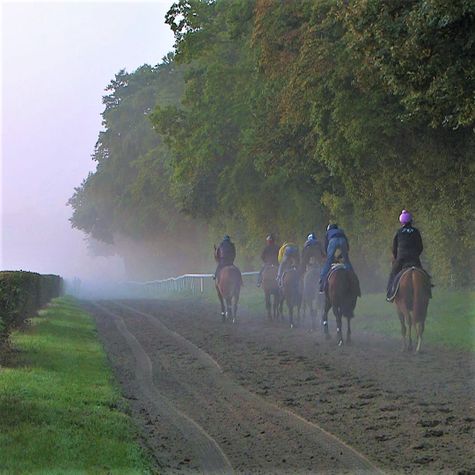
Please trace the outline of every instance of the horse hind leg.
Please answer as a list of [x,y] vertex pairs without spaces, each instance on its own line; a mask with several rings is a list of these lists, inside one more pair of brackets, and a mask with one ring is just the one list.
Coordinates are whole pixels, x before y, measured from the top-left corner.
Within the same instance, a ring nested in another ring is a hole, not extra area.
[[294,328],[293,310],[293,305],[288,302],[287,304],[289,313],[290,329]]
[[217,292],[221,307],[221,312],[222,322],[224,323],[226,319],[226,311],[223,297],[222,297],[221,293],[218,288],[216,288]]
[[416,349],[416,353],[419,353],[421,349],[422,339],[422,337],[424,330],[425,325],[424,322],[417,322],[416,325],[417,344]]
[[266,292],[265,295],[265,302],[268,320],[270,321],[272,320],[271,311],[272,304],[271,303],[271,294],[268,292]]
[[233,323],[236,323],[237,321],[237,311],[239,299],[239,293],[240,295],[239,289],[235,292],[234,296],[233,313]]
[[401,326],[402,344],[401,351],[405,352],[408,350],[407,341],[407,330],[405,320],[406,322],[405,314],[403,311],[398,308],[397,311]]
[[413,316],[409,310],[408,309],[406,316],[406,323],[408,331],[408,348],[407,346],[408,351],[412,351],[413,349],[412,336]]
[[234,319],[232,309],[232,298],[228,297],[224,300],[226,300],[226,318],[229,318]]
[[347,344],[351,344],[351,318],[347,318]]
[[331,307],[330,302],[329,304],[328,298],[325,302],[325,306],[324,311],[322,317],[322,324],[324,331],[325,337],[327,340],[331,338],[330,333],[329,335],[328,318],[328,313]]
[[311,300],[309,306],[310,315],[311,321],[311,330],[312,332],[316,330],[316,308],[314,308],[314,304],[313,300]]
[[333,308],[333,312],[335,316],[336,320],[337,328],[337,334],[338,346],[342,346],[343,344],[342,329],[342,317],[340,308],[334,306]]

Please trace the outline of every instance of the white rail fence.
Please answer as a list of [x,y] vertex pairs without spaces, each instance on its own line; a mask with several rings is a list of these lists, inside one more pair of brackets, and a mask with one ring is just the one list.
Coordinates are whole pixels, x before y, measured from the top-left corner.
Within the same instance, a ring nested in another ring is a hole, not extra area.
[[[131,297],[150,298],[155,298],[175,293],[190,291],[193,295],[201,294],[209,288],[214,287],[213,274],[185,274],[177,277],[171,277],[166,279],[143,282],[129,281],[123,283],[125,293]],[[252,272],[242,272],[243,279],[248,280],[254,278],[260,273],[255,271]]]

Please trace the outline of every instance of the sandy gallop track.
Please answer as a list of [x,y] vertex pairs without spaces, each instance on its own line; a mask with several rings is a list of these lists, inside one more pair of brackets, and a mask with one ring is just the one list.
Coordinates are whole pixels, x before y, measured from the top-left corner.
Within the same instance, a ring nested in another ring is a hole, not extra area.
[[367,335],[358,335],[355,326],[355,343],[351,348],[337,348],[334,341],[327,342],[318,334],[310,334],[304,329],[289,330],[281,325],[269,325],[259,317],[245,315],[237,326],[221,324],[213,307],[194,301],[169,302],[161,301],[129,301],[125,302],[102,302],[87,307],[96,317],[99,332],[133,412],[144,429],[144,438],[162,472],[251,473],[363,473],[384,471],[470,473],[475,470],[473,438],[474,420],[473,408],[474,364],[468,355],[441,351],[413,357],[399,354],[396,342],[386,341]]

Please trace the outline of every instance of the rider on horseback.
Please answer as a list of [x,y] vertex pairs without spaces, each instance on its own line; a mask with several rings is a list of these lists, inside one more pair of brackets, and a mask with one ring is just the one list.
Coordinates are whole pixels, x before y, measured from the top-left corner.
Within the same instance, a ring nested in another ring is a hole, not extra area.
[[302,269],[304,273],[307,269],[307,267],[312,260],[315,264],[317,262],[325,256],[323,252],[322,247],[320,241],[318,241],[314,232],[311,232],[307,237],[302,254]]
[[279,283],[280,287],[282,283],[282,277],[284,274],[290,267],[294,266],[298,267],[300,262],[299,250],[297,245],[291,242],[285,242],[282,246],[279,251],[278,258],[280,264],[278,271],[277,279]]
[[257,287],[260,287],[262,283],[262,274],[266,266],[273,265],[278,266],[278,260],[279,246],[275,243],[275,239],[273,234],[269,234],[266,239],[266,244],[261,254],[261,258],[264,264],[261,269],[258,276]]
[[225,234],[223,240],[217,248],[215,246],[215,259],[218,264],[215,272],[214,279],[219,279],[219,274],[222,268],[229,265],[233,265],[236,255],[236,251],[234,243],[231,242],[231,237]]
[[387,299],[389,302],[393,289],[393,282],[395,277],[403,268],[413,266],[423,268],[419,257],[423,250],[422,238],[418,230],[412,225],[413,217],[408,211],[403,210],[399,218],[401,226],[394,237],[392,250],[393,258],[393,263],[388,282],[387,291]]
[[352,266],[349,257],[349,245],[348,240],[343,230],[339,228],[337,224],[329,224],[327,227],[326,237],[325,239],[326,261],[321,271],[319,284],[321,293],[325,292],[327,277],[338,250],[341,252],[341,256],[346,268],[352,270]]

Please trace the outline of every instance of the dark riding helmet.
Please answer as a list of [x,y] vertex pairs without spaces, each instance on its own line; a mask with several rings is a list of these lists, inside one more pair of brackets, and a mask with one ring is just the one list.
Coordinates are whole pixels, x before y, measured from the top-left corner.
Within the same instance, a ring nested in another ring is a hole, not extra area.
[[308,234],[307,239],[308,240],[316,240],[316,236],[314,232],[312,232]]
[[230,241],[231,239],[229,235],[224,235],[223,240],[226,241]]
[[270,233],[271,234],[267,235],[266,240],[268,242],[273,242],[275,241],[275,237],[274,234]]
[[335,223],[329,223],[327,227],[327,231],[328,231],[332,229],[337,229],[338,227],[339,226]]

